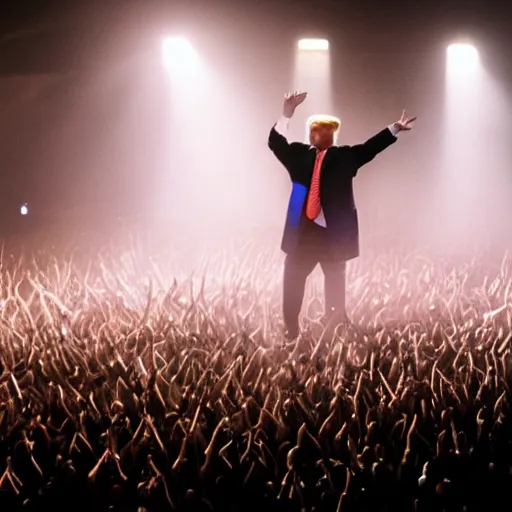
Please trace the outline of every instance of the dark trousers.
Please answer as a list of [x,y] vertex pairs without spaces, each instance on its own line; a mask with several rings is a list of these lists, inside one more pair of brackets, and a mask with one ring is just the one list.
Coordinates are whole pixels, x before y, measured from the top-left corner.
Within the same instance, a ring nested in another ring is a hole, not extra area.
[[283,308],[284,322],[287,329],[292,332],[298,332],[299,326],[299,317],[304,297],[306,281],[308,277],[317,265],[320,264],[324,277],[325,311],[327,315],[334,313],[345,315],[346,262],[337,260],[332,256],[325,229],[312,222],[306,221],[301,230],[298,246],[294,252],[286,255],[284,269],[283,292]]

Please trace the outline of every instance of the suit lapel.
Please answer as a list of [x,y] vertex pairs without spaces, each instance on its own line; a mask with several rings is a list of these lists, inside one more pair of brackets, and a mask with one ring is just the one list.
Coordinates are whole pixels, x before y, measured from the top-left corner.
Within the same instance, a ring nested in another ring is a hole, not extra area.
[[333,153],[331,150],[333,148],[328,148],[324,157],[322,164],[321,172],[323,173],[326,168],[327,168],[328,162],[330,159]]

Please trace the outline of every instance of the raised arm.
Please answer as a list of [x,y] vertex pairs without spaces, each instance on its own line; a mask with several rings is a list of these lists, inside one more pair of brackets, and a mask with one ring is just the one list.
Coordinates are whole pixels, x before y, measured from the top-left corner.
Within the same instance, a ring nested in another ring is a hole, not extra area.
[[268,145],[271,150],[279,161],[289,170],[290,165],[290,144],[288,140],[288,133],[289,121],[293,115],[297,106],[301,104],[305,99],[308,93],[296,91],[298,92],[286,94],[284,100],[282,114],[276,123],[271,129],[268,140]]
[[377,154],[378,154],[394,143],[397,139],[398,134],[402,131],[409,131],[417,117],[407,117],[404,110],[399,121],[396,122],[386,128],[362,144],[352,146],[357,168],[359,168],[373,160]]

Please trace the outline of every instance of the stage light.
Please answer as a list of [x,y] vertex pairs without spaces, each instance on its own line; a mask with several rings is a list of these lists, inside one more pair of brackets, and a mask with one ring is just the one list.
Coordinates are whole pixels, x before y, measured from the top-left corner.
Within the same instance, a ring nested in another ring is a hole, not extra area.
[[164,64],[168,70],[179,71],[193,68],[198,64],[199,58],[198,54],[191,43],[186,39],[182,37],[170,37],[163,40],[163,56]]
[[305,51],[329,51],[329,41],[325,39],[302,39],[298,41],[298,49]]
[[26,203],[21,206],[20,211],[21,215],[27,215],[28,213],[28,206]]
[[472,72],[477,68],[479,61],[479,55],[477,49],[473,46],[469,44],[451,44],[447,49],[447,57],[449,69],[457,72],[464,73]]

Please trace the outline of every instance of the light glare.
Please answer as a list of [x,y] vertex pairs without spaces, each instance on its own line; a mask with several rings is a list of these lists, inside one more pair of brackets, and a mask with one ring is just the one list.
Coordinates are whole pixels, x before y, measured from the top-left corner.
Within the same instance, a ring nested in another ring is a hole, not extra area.
[[24,216],[28,214],[28,206],[27,204],[23,204],[20,209],[20,214]]
[[476,69],[479,62],[479,55],[477,49],[473,46],[469,44],[451,44],[447,50],[447,54],[448,66],[450,70],[462,73],[467,73]]
[[190,42],[183,37],[170,37],[163,40],[163,57],[165,66],[168,70],[179,71],[192,68],[196,66],[199,60],[198,54]]
[[329,51],[329,44],[328,40],[324,39],[302,39],[298,41],[298,49],[306,51]]

